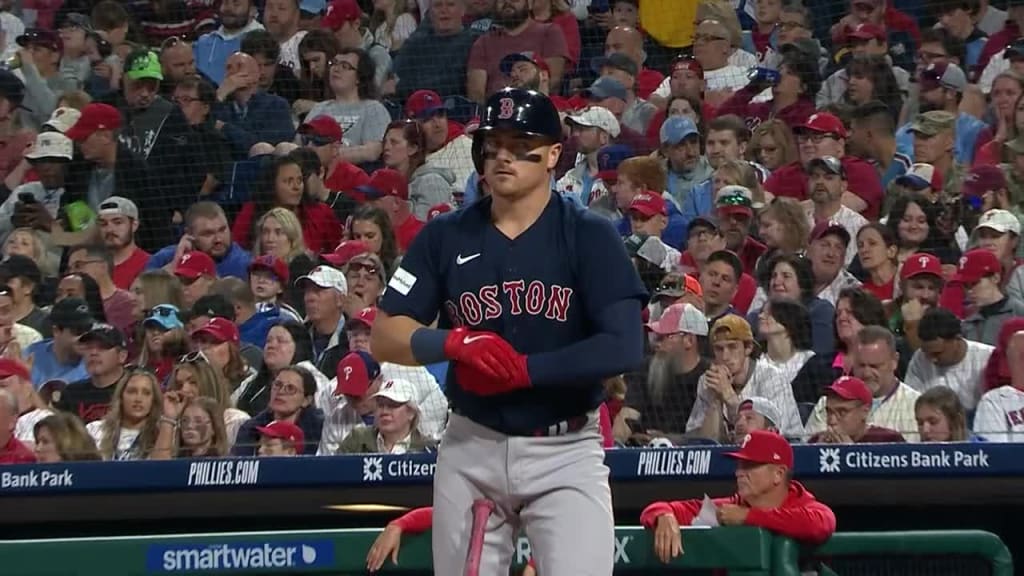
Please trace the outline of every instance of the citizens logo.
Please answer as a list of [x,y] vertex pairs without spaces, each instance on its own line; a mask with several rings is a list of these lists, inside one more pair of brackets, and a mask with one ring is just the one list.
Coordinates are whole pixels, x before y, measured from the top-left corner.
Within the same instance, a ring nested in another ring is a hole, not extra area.
[[841,470],[840,449],[836,448],[821,448],[819,454],[819,470],[823,473],[839,473]]
[[378,482],[383,480],[383,461],[381,457],[364,457],[363,466],[363,482]]
[[316,567],[332,567],[334,563],[334,544],[328,540],[296,542],[240,542],[203,544],[159,545],[150,547],[147,553],[147,569],[152,572],[239,572],[287,569],[304,569]]

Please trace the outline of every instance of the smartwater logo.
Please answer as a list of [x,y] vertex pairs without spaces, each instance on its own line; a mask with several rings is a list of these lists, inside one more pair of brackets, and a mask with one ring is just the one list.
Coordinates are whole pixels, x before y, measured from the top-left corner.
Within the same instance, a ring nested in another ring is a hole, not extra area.
[[147,553],[147,571],[154,572],[234,571],[238,572],[273,569],[286,569],[320,567],[331,567],[334,563],[334,549],[332,541],[317,541],[289,542],[244,542],[197,544],[184,544],[176,546],[157,545],[150,547]]

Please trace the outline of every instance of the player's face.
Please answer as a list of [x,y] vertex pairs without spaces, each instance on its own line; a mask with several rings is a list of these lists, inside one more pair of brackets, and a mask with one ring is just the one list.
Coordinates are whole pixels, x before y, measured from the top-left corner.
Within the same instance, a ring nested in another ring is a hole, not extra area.
[[951,441],[952,437],[949,421],[941,410],[927,404],[920,404],[915,411],[915,417],[917,424],[919,434],[922,442],[946,442]]
[[525,197],[537,190],[550,190],[550,174],[557,164],[562,148],[560,144],[546,144],[543,140],[519,134],[499,131],[489,135],[484,144],[484,174],[492,195],[496,199],[514,200]]
[[738,281],[732,267],[723,261],[715,261],[706,265],[700,276],[700,283],[703,289],[705,302],[714,307],[727,305],[735,295]]
[[829,394],[826,398],[826,412],[827,426],[835,431],[855,437],[860,435],[867,425],[867,419],[869,408],[857,400],[851,400],[843,399],[833,394]]
[[942,287],[942,279],[931,275],[920,275],[906,280],[904,293],[907,300],[918,300],[927,305],[934,306],[937,304]]

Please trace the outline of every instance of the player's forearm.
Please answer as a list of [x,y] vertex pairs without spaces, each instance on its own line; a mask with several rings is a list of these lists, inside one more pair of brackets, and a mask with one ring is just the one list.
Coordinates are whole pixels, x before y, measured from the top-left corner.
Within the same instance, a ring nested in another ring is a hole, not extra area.
[[378,361],[413,366],[420,365],[413,353],[411,342],[413,333],[425,327],[415,320],[406,316],[389,316],[384,313],[378,313],[371,334],[371,346],[375,357]]
[[652,528],[656,525],[658,517],[667,514],[672,514],[676,519],[680,526],[689,526],[697,515],[702,504],[702,500],[685,500],[683,501],[665,501],[655,502],[647,506],[642,512],[640,521],[643,526],[647,528]]
[[765,510],[752,508],[748,513],[745,524],[767,529],[780,535],[805,542],[818,543],[826,540],[836,531],[836,519],[832,510],[819,502],[814,502],[806,506]]
[[415,509],[394,520],[390,523],[401,529],[403,533],[410,534],[420,534],[430,529],[432,524],[432,507],[425,507]]
[[601,312],[601,316],[596,323],[600,331],[595,335],[559,350],[529,355],[528,366],[531,384],[537,386],[566,384],[573,385],[583,381],[606,378],[610,375],[620,374],[636,370],[643,364],[643,330],[640,318],[640,305],[638,300],[624,300],[611,305]]

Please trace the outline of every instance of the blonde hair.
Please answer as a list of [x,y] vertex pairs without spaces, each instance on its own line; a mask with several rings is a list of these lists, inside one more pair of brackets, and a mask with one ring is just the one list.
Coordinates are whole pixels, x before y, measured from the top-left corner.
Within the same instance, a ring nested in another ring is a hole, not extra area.
[[32,254],[32,258],[37,264],[43,277],[54,277],[58,274],[59,268],[59,264],[58,260],[51,251],[53,247],[49,241],[49,237],[34,229],[25,227],[16,228],[9,233],[4,242],[3,249],[4,256],[8,255],[7,250],[7,246],[16,234],[25,234],[32,238],[33,242]]
[[92,461],[101,459],[100,455],[95,442],[88,432],[85,426],[76,415],[66,412],[56,412],[42,419],[35,424],[33,431],[37,445],[40,431],[44,429],[48,430],[52,436],[58,453],[62,461]]
[[162,392],[156,377],[146,370],[136,369],[128,373],[116,386],[109,411],[102,421],[102,437],[99,443],[99,450],[104,460],[112,459],[119,443],[122,420],[122,397],[129,383],[137,377],[146,379],[149,383],[153,399],[149,414],[146,417],[136,443],[138,459],[147,459],[155,446],[158,433],[158,423],[162,408]]
[[[183,328],[174,328],[164,332],[162,336],[160,358],[176,358],[189,352],[189,337]],[[152,359],[148,344],[146,344],[145,326],[140,324],[139,329],[143,344],[136,364],[142,367],[146,367]]]
[[172,391],[182,390],[177,379],[178,372],[183,369],[191,370],[195,377],[198,389],[198,396],[210,398],[217,402],[223,410],[233,407],[231,402],[229,386],[223,374],[200,356],[191,361],[182,362],[175,365],[168,383],[168,389]]
[[[182,414],[191,407],[197,407],[205,411],[210,418],[213,431],[210,448],[202,457],[216,457],[227,456],[229,452],[230,441],[227,436],[224,412],[224,408],[217,400],[203,396],[190,399],[183,408]],[[192,452],[181,443],[181,427],[176,439],[178,446],[177,452],[179,457],[193,457]]]
[[800,203],[795,199],[786,197],[777,197],[763,209],[760,215],[761,220],[767,217],[777,221],[784,232],[783,239],[784,245],[777,247],[787,253],[797,253],[806,249],[810,232],[810,226],[805,212]]
[[779,148],[782,153],[782,165],[789,164],[799,159],[798,150],[792,130],[786,123],[779,119],[770,119],[759,124],[752,132],[747,149],[747,158],[751,161],[759,161],[757,156],[761,149],[761,141],[766,137],[770,137]]
[[260,237],[262,228],[267,219],[272,218],[276,220],[291,243],[291,249],[284,259],[290,263],[294,258],[308,253],[304,240],[301,225],[297,216],[291,210],[281,207],[275,207],[267,211],[257,222],[255,237],[253,243],[253,255],[258,256],[263,254]]

